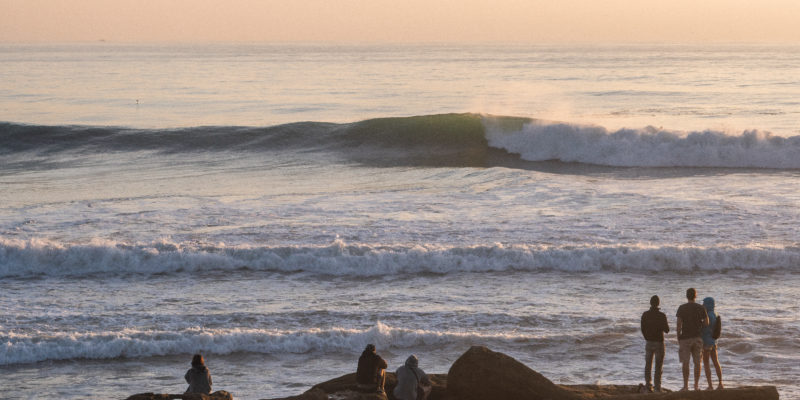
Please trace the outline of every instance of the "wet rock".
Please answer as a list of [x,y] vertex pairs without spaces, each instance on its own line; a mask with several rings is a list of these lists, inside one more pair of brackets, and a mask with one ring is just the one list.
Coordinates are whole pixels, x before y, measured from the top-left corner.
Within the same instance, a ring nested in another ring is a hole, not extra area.
[[234,400],[233,396],[227,391],[220,390],[212,393],[209,395],[195,393],[189,394],[166,394],[144,393],[134,395],[127,398],[126,400],[177,400],[175,399],[184,400]]

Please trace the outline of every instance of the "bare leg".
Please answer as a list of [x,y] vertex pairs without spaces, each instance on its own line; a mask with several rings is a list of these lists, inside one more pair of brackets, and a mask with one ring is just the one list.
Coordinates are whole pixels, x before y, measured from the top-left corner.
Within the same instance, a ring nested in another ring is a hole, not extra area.
[[384,392],[385,382],[386,378],[385,369],[379,369],[377,378],[378,386],[378,391],[383,392]]
[[699,390],[699,382],[701,371],[701,361],[699,357],[695,358],[693,355],[694,367],[694,390]]
[[[722,381],[722,375],[721,366],[718,359],[718,352],[716,346],[710,353],[711,360],[713,361],[718,379],[719,382],[718,389],[723,389],[724,387]],[[710,385],[711,379],[709,375],[709,383]],[[708,367],[707,368],[707,375],[709,374]]]
[[684,384],[682,390],[688,390],[688,382],[690,370],[689,363],[689,359],[685,359],[682,364],[683,382]]
[[711,371],[709,363],[710,350],[706,350],[704,347],[703,351],[702,356],[703,354],[703,359],[704,369],[708,384],[707,390],[713,390],[713,384],[711,375]]

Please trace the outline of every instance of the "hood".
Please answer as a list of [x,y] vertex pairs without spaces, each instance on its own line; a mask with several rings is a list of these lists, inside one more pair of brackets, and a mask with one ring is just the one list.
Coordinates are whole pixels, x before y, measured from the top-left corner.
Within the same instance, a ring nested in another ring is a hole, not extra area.
[[711,297],[707,297],[703,299],[703,305],[706,309],[709,314],[714,312],[715,306],[715,302],[713,298]]
[[418,366],[418,358],[414,355],[410,355],[405,362],[405,366],[410,367],[417,368]]

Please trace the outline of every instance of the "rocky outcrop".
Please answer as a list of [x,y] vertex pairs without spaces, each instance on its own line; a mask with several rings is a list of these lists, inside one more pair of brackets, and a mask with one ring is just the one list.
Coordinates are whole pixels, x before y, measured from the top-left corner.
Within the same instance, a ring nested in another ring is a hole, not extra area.
[[516,400],[547,400],[551,399],[578,400],[581,397],[555,384],[540,374],[511,357],[504,354],[492,351],[482,346],[474,346],[456,360],[449,370],[447,391],[452,397],[464,400],[486,400],[493,399]]
[[233,396],[228,392],[222,390],[214,392],[209,395],[195,393],[189,394],[166,394],[144,393],[134,395],[127,398],[126,400],[201,400],[233,400]]
[[[428,400],[778,400],[779,396],[775,386],[766,386],[729,388],[722,390],[638,394],[638,386],[626,385],[558,385],[513,358],[481,346],[473,346],[452,365],[448,374],[427,374],[434,385]],[[365,391],[356,384],[355,374],[351,373],[316,385],[301,395],[272,400],[395,400],[392,391],[398,382],[394,373],[386,373],[386,393],[377,393],[372,390]],[[126,400],[234,400],[228,392],[218,391],[209,396],[203,395],[177,395],[147,393],[131,396]]]

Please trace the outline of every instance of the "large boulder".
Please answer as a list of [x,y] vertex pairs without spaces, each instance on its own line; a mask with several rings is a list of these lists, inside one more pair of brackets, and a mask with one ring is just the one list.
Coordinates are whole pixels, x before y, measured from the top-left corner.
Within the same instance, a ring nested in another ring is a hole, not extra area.
[[449,371],[447,381],[447,389],[449,396],[462,400],[493,400],[497,399],[510,400],[577,400],[581,397],[555,384],[540,374],[514,359],[504,354],[492,351],[483,346],[474,346],[454,362]]
[[209,395],[195,393],[189,394],[166,394],[144,393],[133,395],[127,398],[126,400],[234,400],[233,397],[229,392],[220,390],[212,393]]

